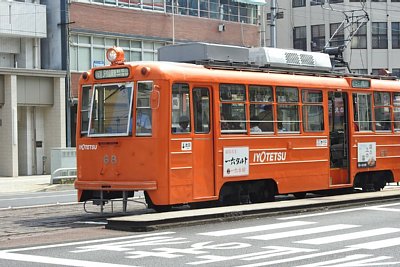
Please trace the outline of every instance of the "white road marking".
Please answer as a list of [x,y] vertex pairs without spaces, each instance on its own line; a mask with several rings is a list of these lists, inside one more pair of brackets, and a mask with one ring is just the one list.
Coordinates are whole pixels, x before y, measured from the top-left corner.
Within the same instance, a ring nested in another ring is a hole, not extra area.
[[[350,262],[354,262],[356,260],[362,259],[368,257],[372,256],[371,255],[361,254],[356,254],[354,255],[349,255],[345,257],[337,259],[326,261],[325,261],[314,263],[303,265],[295,266],[298,267],[317,267],[324,266],[322,267],[333,266],[339,266],[336,264],[338,263],[342,263],[352,261]],[[342,266],[342,264],[338,265],[341,266]]]
[[45,196],[38,196],[24,197],[10,198],[4,199],[0,199],[0,203],[2,201],[9,201],[22,200],[39,199],[53,198],[64,197],[71,196],[75,196],[77,195],[76,193],[70,194],[63,194],[55,195],[57,194]]
[[[393,258],[391,257],[386,256],[382,256],[366,259],[361,259],[363,258],[370,257],[373,255],[358,254],[354,254],[356,255],[350,255],[343,258],[337,259],[336,260],[324,261],[305,265],[297,266],[295,267],[330,267],[328,266],[337,267],[358,267],[365,266],[363,267],[378,266],[382,266],[397,265],[400,263],[398,262],[385,262],[377,263],[378,261],[382,261]],[[341,264],[336,264],[339,263]]]
[[136,267],[131,265],[114,264],[110,263],[79,260],[63,258],[50,257],[44,256],[40,256],[23,254],[13,253],[8,253],[0,250],[0,259],[19,261],[34,263],[39,263],[52,264],[60,266],[88,267]]
[[329,215],[342,213],[358,211],[365,210],[373,209],[378,208],[382,208],[394,206],[400,206],[400,203],[391,203],[387,204],[368,207],[356,208],[340,210],[329,211],[325,212],[315,213],[310,214],[298,215],[280,218],[277,219],[279,220],[286,220],[299,219],[312,217]]
[[91,240],[85,241],[81,241],[66,243],[47,245],[32,247],[13,249],[6,250],[0,251],[1,252],[14,252],[27,251],[43,249],[48,249],[62,247],[73,246],[77,246],[89,244],[93,244],[105,242],[105,243],[110,242],[122,240],[134,240],[139,238],[143,238],[155,236],[166,235],[175,234],[175,232],[162,232],[158,233],[143,234],[135,235],[131,235],[127,236],[110,238]]
[[361,226],[357,225],[335,224],[337,225],[334,225],[324,226],[306,229],[302,229],[284,232],[280,232],[276,233],[261,235],[248,237],[244,237],[247,239],[264,240],[271,240],[284,238],[300,236],[326,232],[333,231],[348,229],[357,227]]
[[255,226],[224,230],[207,232],[203,233],[199,233],[199,235],[213,236],[217,237],[235,235],[247,233],[257,232],[260,231],[273,230],[292,227],[308,225],[317,223],[316,222],[298,221],[293,221],[291,222],[279,223]]
[[346,248],[342,249],[323,252],[318,252],[316,253],[299,256],[294,257],[290,258],[286,258],[278,260],[263,262],[251,264],[243,265],[239,265],[236,267],[257,267],[275,265],[303,260],[310,259],[314,259],[314,258],[337,254],[350,252],[353,251],[358,250],[358,248]]
[[322,216],[336,214],[350,212],[365,210],[366,208],[364,207],[362,208],[358,208],[341,210],[329,211],[328,212],[314,213],[301,215],[297,215],[288,217],[278,218],[278,220],[285,220],[300,219],[304,218]]
[[124,241],[104,243],[85,246],[79,246],[76,250],[70,251],[73,253],[82,253],[96,251],[108,251],[125,252],[133,250],[138,247],[164,245],[171,245],[187,243],[186,238],[175,238],[168,236],[150,236],[152,237],[147,237],[139,239],[133,239]]
[[302,253],[313,252],[317,250],[315,249],[295,248],[291,247],[273,246],[262,247],[267,250],[263,251],[229,256],[211,255],[213,254],[206,255],[202,255],[195,258],[204,259],[196,262],[190,262],[186,264],[193,265],[201,265],[214,263],[227,261],[248,260],[248,261],[253,260],[271,258],[286,255],[298,253]]
[[363,238],[381,235],[398,232],[400,232],[400,228],[379,228],[381,229],[376,229],[357,232],[343,234],[311,239],[294,242],[297,243],[308,244],[317,245],[328,244],[338,242]]
[[366,210],[374,211],[378,211],[393,212],[400,212],[400,209],[389,208],[377,207],[369,207],[371,208],[366,208]]
[[400,246],[400,237],[396,237],[398,238],[392,238],[376,241],[369,242],[365,243],[348,246],[349,247],[355,248],[366,249],[372,250],[379,249],[396,246]]

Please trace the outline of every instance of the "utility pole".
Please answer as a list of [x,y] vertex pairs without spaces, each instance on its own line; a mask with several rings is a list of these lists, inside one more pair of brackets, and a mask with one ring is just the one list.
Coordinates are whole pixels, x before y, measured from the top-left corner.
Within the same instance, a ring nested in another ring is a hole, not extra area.
[[271,0],[271,15],[270,34],[270,46],[273,47],[277,47],[276,34],[276,28],[277,10],[277,0]]

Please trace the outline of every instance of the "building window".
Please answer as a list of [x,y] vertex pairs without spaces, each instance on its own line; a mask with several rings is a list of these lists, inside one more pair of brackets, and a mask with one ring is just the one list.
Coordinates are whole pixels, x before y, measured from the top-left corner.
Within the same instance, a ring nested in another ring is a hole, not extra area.
[[[258,24],[258,6],[253,4],[241,3],[239,1],[231,0],[117,0],[87,0],[84,2],[88,2],[96,4],[112,5],[124,8],[128,8],[145,10],[178,14],[183,15],[193,16],[239,22],[249,24]],[[305,0],[301,1],[305,3]]]
[[306,51],[307,49],[307,45],[306,30],[306,26],[302,26],[300,27],[294,27],[293,32],[293,47],[296,49],[298,49]]
[[356,74],[367,75],[368,73],[368,69],[351,69],[352,73]]
[[372,48],[375,49],[384,49],[388,48],[387,26],[387,23],[385,22],[373,22],[372,25]]
[[322,51],[325,45],[325,25],[321,24],[323,25],[312,25],[311,28],[311,39],[312,43],[311,48],[312,51]]
[[78,35],[72,34],[70,38],[70,69],[73,71],[86,71],[93,67],[102,66],[106,64],[105,55],[107,49],[115,45],[120,46],[124,51],[126,62],[143,60],[152,61],[156,61],[158,48],[167,44],[163,42],[146,41],[142,40],[134,40],[123,38],[115,38],[99,36]]
[[302,7],[306,6],[306,1],[304,0],[292,0],[292,7]]
[[[321,5],[325,4],[326,1],[324,0],[312,0],[310,1],[311,5],[312,6],[319,5],[323,4]],[[330,0],[329,3],[332,4],[338,3],[342,3],[345,1],[341,0]],[[358,1],[360,0],[356,0]]]
[[[360,49],[366,49],[367,47],[367,25],[365,24],[363,24],[358,30],[354,36],[353,37],[351,44],[351,48]],[[352,26],[352,31],[356,31],[360,24],[361,23],[353,23]]]
[[[338,29],[341,24],[342,23],[333,23],[331,24],[330,25],[330,36],[333,37],[331,41],[330,42],[330,46],[333,47],[338,47],[344,45],[344,38],[345,40],[344,33],[344,28],[340,28],[338,31]],[[333,36],[333,35],[336,31],[336,34]]]
[[398,76],[396,77],[400,78],[400,69],[398,68],[393,68],[392,71],[392,75],[394,76]]
[[400,48],[400,23],[398,22],[392,22],[392,48]]

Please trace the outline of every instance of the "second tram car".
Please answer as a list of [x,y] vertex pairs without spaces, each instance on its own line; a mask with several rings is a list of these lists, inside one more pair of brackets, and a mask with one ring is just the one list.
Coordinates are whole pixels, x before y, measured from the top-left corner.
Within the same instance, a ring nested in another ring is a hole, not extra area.
[[[79,96],[77,126],[77,179],[75,183],[79,201],[104,200],[129,196],[139,190],[143,190],[150,208],[160,211],[168,210],[174,205],[187,204],[198,206],[219,202],[223,204],[254,203],[273,200],[276,194],[291,194],[304,198],[307,192],[359,187],[365,190],[380,190],[389,182],[399,182],[400,175],[400,84],[397,80],[380,77],[360,76],[305,70],[274,70],[256,67],[215,66],[170,62],[124,62],[123,50],[115,47],[106,52],[111,65],[92,69],[82,74],[79,84]],[[294,52],[301,60],[303,51]]]

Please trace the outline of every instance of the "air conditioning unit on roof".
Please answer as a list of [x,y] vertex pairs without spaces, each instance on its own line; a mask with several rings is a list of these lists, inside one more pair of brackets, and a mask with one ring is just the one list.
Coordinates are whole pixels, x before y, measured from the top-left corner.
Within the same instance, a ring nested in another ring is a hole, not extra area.
[[249,49],[244,47],[226,45],[203,43],[198,42],[194,43],[188,43],[173,45],[166,46],[158,48],[158,60],[163,61],[182,62],[193,63],[201,61],[208,61],[231,62],[239,62],[244,63],[248,62],[249,54]]
[[257,65],[261,67],[278,68],[283,68],[322,71],[328,72],[332,70],[331,60],[328,54],[321,53],[315,52],[310,52],[298,50],[281,49],[277,48],[263,47],[256,48],[250,48],[249,53],[249,60]]

